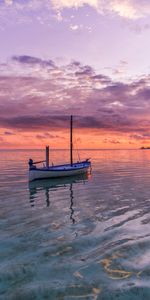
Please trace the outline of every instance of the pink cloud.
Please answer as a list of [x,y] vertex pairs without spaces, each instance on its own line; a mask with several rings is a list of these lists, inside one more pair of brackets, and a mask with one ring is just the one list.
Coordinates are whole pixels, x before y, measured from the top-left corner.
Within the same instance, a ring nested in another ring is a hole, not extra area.
[[[104,15],[115,15],[125,19],[135,20],[149,16],[150,12],[150,5],[149,0],[142,0],[144,1],[136,0],[104,0],[106,1],[98,0],[47,0],[43,1],[41,0],[37,1],[31,0],[26,1],[12,0],[5,0],[0,3],[3,9],[1,15],[5,14],[5,9],[11,13],[16,12],[28,11],[33,12],[37,12],[44,8],[46,9],[47,13],[51,13],[52,11],[56,12],[56,17],[59,22],[63,20],[61,13],[62,10],[67,9],[72,9],[74,8],[79,9],[85,6],[91,7],[93,9],[99,14]],[[39,19],[42,25],[43,21],[44,23],[46,17],[45,17]],[[23,21],[26,21],[25,17]]]
[[[50,60],[44,61],[39,58],[24,56],[14,58],[11,62],[11,73],[8,64],[4,72],[5,74],[0,76],[0,126],[9,130],[26,131],[47,131],[51,129],[59,130],[63,128],[68,128],[68,115],[72,114],[76,116],[76,125],[78,128],[95,130],[102,129],[109,131],[132,134],[132,138],[137,139],[138,134],[145,133],[149,134],[150,123],[149,119],[150,109],[150,88],[149,90],[150,77],[146,76],[137,80],[133,80],[127,83],[119,82],[114,82],[111,78],[99,73],[97,74],[91,66],[82,65],[80,62],[74,61],[65,66],[57,66],[56,63]],[[27,75],[21,75],[20,70],[25,66]],[[47,135],[39,134],[38,138],[46,138]],[[16,61],[18,65],[18,77],[16,74]],[[37,70],[37,64],[41,66]]]

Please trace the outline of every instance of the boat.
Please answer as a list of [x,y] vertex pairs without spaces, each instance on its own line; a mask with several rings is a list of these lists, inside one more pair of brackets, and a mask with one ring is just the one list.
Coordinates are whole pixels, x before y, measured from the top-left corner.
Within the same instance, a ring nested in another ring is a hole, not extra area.
[[142,147],[139,149],[144,150],[150,150],[150,147]]
[[[89,158],[83,161],[81,161],[73,162],[73,116],[71,116],[70,121],[70,163],[66,164],[56,165],[49,165],[49,146],[46,146],[46,159],[43,161],[39,161],[35,162],[30,158],[28,163],[29,165],[29,181],[50,178],[60,178],[65,177],[78,175],[86,173],[91,167],[91,162]],[[36,165],[40,163],[47,163],[41,167],[37,167]]]

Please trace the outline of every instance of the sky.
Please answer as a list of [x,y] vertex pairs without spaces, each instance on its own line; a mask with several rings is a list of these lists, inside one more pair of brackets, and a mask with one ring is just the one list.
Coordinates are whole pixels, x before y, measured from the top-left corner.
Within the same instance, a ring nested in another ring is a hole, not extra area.
[[74,145],[79,148],[106,148],[111,149],[138,148],[142,146],[150,146],[150,61],[149,57],[150,49],[150,0],[144,0],[4,0],[0,0],[0,148],[36,148],[42,148],[49,144],[51,148],[69,148],[69,122],[70,115],[74,115]]

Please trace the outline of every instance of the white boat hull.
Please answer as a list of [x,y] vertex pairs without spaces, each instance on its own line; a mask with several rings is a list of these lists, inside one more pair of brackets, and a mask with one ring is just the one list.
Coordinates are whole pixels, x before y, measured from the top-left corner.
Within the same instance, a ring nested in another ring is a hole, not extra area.
[[86,161],[85,162],[73,164],[72,166],[70,165],[54,166],[48,168],[40,168],[30,169],[29,172],[29,181],[31,181],[39,179],[51,178],[55,178],[64,177],[73,176],[86,173],[91,165],[90,162]]

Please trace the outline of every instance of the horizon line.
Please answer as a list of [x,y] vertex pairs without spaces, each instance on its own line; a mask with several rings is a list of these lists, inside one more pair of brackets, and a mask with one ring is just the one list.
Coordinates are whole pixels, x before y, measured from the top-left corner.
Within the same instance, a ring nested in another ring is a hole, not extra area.
[[[78,151],[89,150],[142,150],[141,147],[139,148],[79,148]],[[44,149],[42,148],[1,148],[0,151],[45,151],[45,147]],[[70,149],[68,148],[50,148],[50,151],[70,151]],[[77,151],[77,149],[73,149],[73,151]]]

